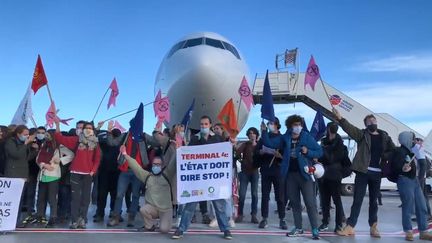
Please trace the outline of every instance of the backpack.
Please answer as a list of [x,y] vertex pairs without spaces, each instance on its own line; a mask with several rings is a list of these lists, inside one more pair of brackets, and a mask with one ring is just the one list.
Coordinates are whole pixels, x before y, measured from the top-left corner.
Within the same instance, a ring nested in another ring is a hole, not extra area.
[[344,178],[348,177],[352,174],[352,170],[351,169],[352,163],[348,155],[348,150],[346,146],[344,146],[344,158],[342,162],[342,167],[341,172],[342,178]]
[[389,160],[381,162],[382,177],[384,177],[388,179],[388,180],[392,182],[397,183],[398,177],[399,176],[396,172],[395,174],[393,169],[391,161],[393,160],[396,150],[397,149],[393,149],[390,153]]

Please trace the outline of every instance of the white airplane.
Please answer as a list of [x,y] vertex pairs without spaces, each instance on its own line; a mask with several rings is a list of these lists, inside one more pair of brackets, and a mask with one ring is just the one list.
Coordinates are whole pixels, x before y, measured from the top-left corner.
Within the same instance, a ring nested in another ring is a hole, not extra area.
[[[181,122],[193,101],[195,98],[195,104],[191,121],[189,123],[188,127],[195,130],[200,128],[199,120],[201,116],[205,115],[209,116],[213,120],[213,124],[218,123],[217,116],[224,105],[231,97],[234,101],[236,114],[240,100],[240,96],[238,92],[243,76],[250,81],[248,68],[243,57],[238,50],[230,41],[218,34],[209,32],[201,32],[188,35],[178,40],[165,56],[159,68],[156,79],[154,89],[155,94],[161,89],[163,96],[168,96],[170,100],[170,122],[165,124],[168,128],[175,124]],[[241,130],[246,123],[249,113],[244,104],[241,104],[238,119],[239,130]]]

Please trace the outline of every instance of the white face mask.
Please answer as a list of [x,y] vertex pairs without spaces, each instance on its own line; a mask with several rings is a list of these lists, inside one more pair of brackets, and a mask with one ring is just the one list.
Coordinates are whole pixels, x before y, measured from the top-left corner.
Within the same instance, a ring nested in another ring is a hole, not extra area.
[[46,135],[44,134],[36,134],[37,141],[38,139],[40,141],[45,139],[46,137]]
[[209,134],[210,130],[209,128],[201,128],[200,133],[201,131],[201,134],[205,135]]
[[185,137],[185,132],[179,132],[180,137],[183,138]]
[[292,131],[293,133],[298,135],[299,134],[300,134],[302,130],[302,126],[294,126],[292,129]]
[[79,136],[82,132],[83,130],[78,128],[77,130],[76,128],[76,135]]
[[268,127],[270,132],[274,132],[275,130],[275,125],[269,124]]

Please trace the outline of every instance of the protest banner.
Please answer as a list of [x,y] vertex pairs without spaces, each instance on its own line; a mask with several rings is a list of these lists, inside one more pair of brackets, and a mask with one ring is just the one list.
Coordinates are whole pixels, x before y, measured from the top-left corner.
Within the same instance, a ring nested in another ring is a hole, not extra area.
[[180,204],[191,202],[206,201],[220,199],[227,199],[231,197],[232,193],[232,144],[229,142],[218,143],[205,145],[191,146],[184,146],[177,149],[177,197]]
[[24,179],[8,178],[4,178],[0,177],[0,231],[10,231],[15,230],[16,226],[17,218],[20,202],[22,192],[24,184]]

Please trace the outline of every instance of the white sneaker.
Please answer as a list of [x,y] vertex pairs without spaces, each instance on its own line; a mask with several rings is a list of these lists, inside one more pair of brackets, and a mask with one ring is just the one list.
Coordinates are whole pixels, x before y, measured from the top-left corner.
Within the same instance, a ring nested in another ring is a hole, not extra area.
[[213,228],[218,227],[218,224],[217,219],[213,219],[213,221],[212,219],[209,225],[209,227]]
[[231,217],[229,221],[229,223],[228,221],[230,228],[235,228],[236,224],[235,226],[235,222]]

